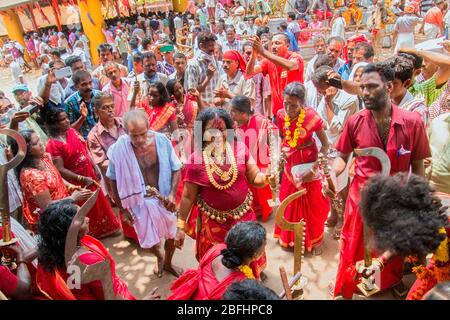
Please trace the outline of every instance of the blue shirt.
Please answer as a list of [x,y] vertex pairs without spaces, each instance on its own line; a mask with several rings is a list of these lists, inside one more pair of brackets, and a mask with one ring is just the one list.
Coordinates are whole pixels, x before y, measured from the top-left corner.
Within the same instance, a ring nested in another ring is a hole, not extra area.
[[346,64],[345,64],[339,68],[338,72],[342,79],[344,80],[348,80],[351,73],[351,68],[347,62]]
[[86,103],[80,95],[78,91],[73,94],[68,98],[66,99],[64,107],[67,114],[68,114],[69,120],[71,124],[75,122],[79,119],[81,115],[80,108],[81,103],[85,102],[88,110],[88,114],[79,131],[85,139],[86,139],[90,130],[94,127],[97,122],[97,118],[94,113],[93,103],[93,97],[101,92],[97,90],[93,90],[91,94],[91,98],[89,103]]
[[291,32],[287,30],[284,33],[289,37],[290,41],[290,45],[289,50],[295,52],[296,52],[300,49],[298,47],[297,40],[295,39],[295,35]]
[[128,70],[129,72],[133,71],[133,56],[135,53],[139,53],[141,52],[137,49],[133,49],[131,53],[132,54],[129,54],[127,58],[127,62],[128,66],[127,64]]

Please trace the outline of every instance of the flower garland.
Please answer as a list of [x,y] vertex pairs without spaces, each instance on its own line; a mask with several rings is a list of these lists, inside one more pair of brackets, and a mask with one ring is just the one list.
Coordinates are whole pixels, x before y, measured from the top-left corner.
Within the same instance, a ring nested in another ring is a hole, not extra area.
[[296,128],[294,132],[294,136],[292,140],[292,134],[290,128],[291,124],[290,120],[291,121],[290,117],[286,114],[285,117],[285,126],[284,124],[285,131],[285,135],[286,141],[291,148],[296,148],[298,143],[298,139],[300,138],[304,138],[306,135],[306,131],[303,127],[302,125],[304,121],[306,113],[305,109],[302,108],[300,113],[297,119]]
[[255,279],[252,269],[247,265],[242,265],[237,268],[248,278],[251,279]]
[[[419,291],[411,296],[415,299],[421,299],[423,295],[437,283],[450,280],[450,264],[448,242],[448,237],[446,237],[440,244],[434,253],[432,259],[433,263],[428,266],[421,265],[412,267],[412,270],[415,274],[418,279],[424,282],[422,290],[422,296]],[[416,264],[419,260],[416,256],[410,256],[405,259],[409,262]],[[441,228],[438,233],[446,234],[445,228]]]

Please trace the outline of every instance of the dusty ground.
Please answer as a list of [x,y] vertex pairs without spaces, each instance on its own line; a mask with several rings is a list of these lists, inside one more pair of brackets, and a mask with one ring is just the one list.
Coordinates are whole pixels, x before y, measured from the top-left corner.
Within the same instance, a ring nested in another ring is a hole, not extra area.
[[[135,244],[128,242],[122,235],[102,240],[115,259],[117,272],[128,284],[131,291],[137,298],[141,298],[152,288],[157,286],[164,299],[169,293],[170,284],[175,278],[171,275],[166,273],[159,279],[152,272],[153,266],[156,260],[151,254],[142,250]],[[330,283],[334,280],[339,258],[338,242],[332,238],[326,229],[322,256],[306,256],[302,264],[302,271],[308,282],[305,291],[304,298],[326,300],[331,299],[328,288]],[[266,285],[278,293],[282,291],[282,287],[278,269],[280,265],[284,265],[288,273],[288,277],[292,277],[293,261],[293,253],[282,249],[278,246],[273,238],[274,216],[272,215],[268,222],[263,223],[268,233],[268,239],[266,251],[267,255],[267,266],[266,273],[268,277]],[[174,264],[184,268],[195,268],[197,264],[194,255],[194,241],[187,237],[183,251],[177,250],[174,256]],[[0,90],[4,91],[8,97],[14,101],[10,91],[13,85],[8,69],[1,69],[0,74]],[[25,75],[26,80],[34,94],[39,73],[35,71]],[[390,291],[385,293],[377,295],[372,299],[395,299]],[[382,60],[392,53],[390,49],[384,49],[377,56],[377,60]],[[312,55],[312,50],[306,50],[302,53],[307,61]],[[404,284],[411,285],[413,280],[413,276],[406,276]]]

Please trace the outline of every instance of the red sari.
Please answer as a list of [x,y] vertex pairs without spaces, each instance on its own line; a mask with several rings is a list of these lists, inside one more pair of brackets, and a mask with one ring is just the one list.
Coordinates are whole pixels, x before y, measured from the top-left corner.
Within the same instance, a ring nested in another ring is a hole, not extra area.
[[[303,219],[306,223],[305,230],[305,250],[310,251],[316,247],[320,246],[323,240],[325,222],[327,218],[330,208],[329,200],[322,194],[322,182],[319,178],[310,182],[304,182],[300,185],[306,189],[307,193],[295,200],[287,207],[284,215],[287,220],[293,222],[298,222]],[[319,115],[312,109],[307,107],[303,127],[306,131],[306,135],[303,139],[299,138],[296,150],[292,148],[284,141],[283,147],[289,147],[290,151],[288,152],[284,171],[280,188],[280,202],[299,190],[295,185],[291,172],[292,167],[304,163],[308,163],[316,161],[318,157],[318,150],[313,137],[313,133],[323,128],[323,122]],[[274,237],[278,239],[281,246],[286,247],[293,247],[295,235],[292,231],[281,230],[279,226],[275,225]],[[280,109],[277,116],[277,123],[282,123],[284,126],[285,111]],[[293,135],[296,128],[297,118],[291,120],[291,124],[290,129]],[[285,136],[285,130],[283,126],[283,136]]]
[[218,281],[212,269],[212,263],[214,259],[221,255],[221,251],[227,247],[222,243],[213,246],[201,259],[197,270],[188,270],[176,280],[172,283],[171,288],[172,294],[166,300],[220,300],[230,284],[235,282],[246,279],[246,277],[242,272],[238,271],[233,272],[221,281]]
[[[63,268],[49,272],[45,271],[39,264],[38,266],[36,278],[39,289],[48,299],[53,300],[104,300],[104,295],[101,282],[98,280],[85,284],[81,284],[80,289],[70,289],[67,285],[67,279],[69,276]],[[84,236],[79,242],[89,251],[80,255],[80,261],[87,265],[92,265],[104,261],[108,259],[110,264],[114,293],[118,296],[125,300],[135,300],[134,296],[130,293],[125,282],[118,277],[115,272],[115,263],[108,251],[99,240],[89,236]]]
[[[74,129],[70,128],[67,132],[66,137],[66,143],[53,139],[49,139],[46,150],[52,155],[53,159],[62,158],[64,163],[64,167],[78,175],[89,177],[95,180],[97,179],[94,171],[92,162],[89,155],[86,142],[82,136]],[[120,229],[120,224],[113,211],[107,199],[102,190],[100,190],[96,203],[90,211],[87,216],[90,220],[89,234],[97,238],[105,237],[115,233]],[[68,181],[74,184],[81,185],[76,181]],[[97,186],[92,186],[90,190],[96,190]]]
[[[249,191],[248,183],[245,175],[246,171],[246,166],[249,156],[247,149],[243,143],[237,143],[234,152],[238,169],[238,177],[235,183],[227,190],[219,190],[213,187],[208,179],[201,152],[195,152],[190,156],[186,166],[186,170],[184,181],[198,185],[198,196],[211,207],[217,210],[224,211],[229,211],[239,207],[245,200]],[[228,232],[234,225],[240,221],[256,221],[256,217],[254,211],[250,209],[238,220],[229,217],[225,223],[220,223],[215,220],[210,219],[205,213],[201,211],[198,205],[194,204],[187,222],[186,227],[187,234],[191,237],[196,240],[196,257],[199,262],[209,249],[216,244],[223,243]],[[266,264],[266,257],[264,256],[250,265],[256,278],[258,279]],[[230,168],[230,164],[225,164],[219,167],[226,171]],[[220,181],[219,177],[213,172],[215,180]]]
[[[267,144],[267,130],[269,122],[263,115],[255,114],[249,119],[248,123],[241,125],[239,128],[244,135],[243,138],[246,146],[256,163],[258,167],[262,172],[266,172],[270,159],[269,148]],[[262,217],[262,221],[266,221],[272,212],[272,208],[268,205],[268,200],[272,199],[272,192],[270,186],[268,185],[263,188],[256,188],[250,185],[249,188],[253,195],[253,202],[252,207],[256,214]],[[257,138],[257,143],[253,140],[255,137],[255,133]],[[259,152],[265,152],[263,155]],[[274,124],[271,125],[276,128]]]
[[25,217],[33,230],[36,231],[40,210],[38,205],[34,198],[38,194],[47,190],[48,190],[53,201],[62,199],[68,197],[69,193],[59,172],[52,162],[50,154],[46,153],[42,158],[47,170],[43,171],[38,169],[29,167],[22,170],[20,174],[20,182],[24,196],[23,212]]
[[155,131],[163,133],[169,131],[169,123],[176,120],[176,109],[171,102],[167,103],[163,106],[154,107],[149,105],[148,100],[144,100],[141,105],[147,114],[149,118],[149,129]]

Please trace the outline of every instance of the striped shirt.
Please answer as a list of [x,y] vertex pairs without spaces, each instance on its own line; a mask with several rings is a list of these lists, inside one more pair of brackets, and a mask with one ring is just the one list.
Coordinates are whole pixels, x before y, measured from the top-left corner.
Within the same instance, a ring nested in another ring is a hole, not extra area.
[[427,107],[429,107],[441,94],[446,86],[447,85],[443,85],[439,88],[437,88],[436,83],[436,75],[433,75],[431,78],[421,83],[414,83],[409,89],[412,95],[416,97],[420,97],[424,99]]
[[210,80],[201,94],[202,100],[208,105],[212,105],[214,97],[214,91],[217,85],[218,80],[219,76],[219,71],[218,64],[215,58],[211,56],[200,50],[199,50],[195,58],[189,61],[185,74],[185,89],[188,90],[193,89],[197,89],[203,82],[207,76],[208,65],[211,63],[216,69],[216,71],[213,76]]

